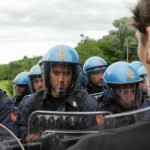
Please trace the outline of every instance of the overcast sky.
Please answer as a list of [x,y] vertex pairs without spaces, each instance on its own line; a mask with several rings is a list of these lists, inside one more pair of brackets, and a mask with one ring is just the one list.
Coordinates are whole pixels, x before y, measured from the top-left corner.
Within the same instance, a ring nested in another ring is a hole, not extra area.
[[0,0],[0,64],[6,64],[12,61],[21,59],[25,56],[31,57],[35,56],[44,55],[48,50],[48,49],[57,44],[68,44],[74,48],[81,39],[80,36],[81,33],[92,38],[96,39],[100,39],[103,35],[107,35],[109,30],[113,29],[112,22],[116,19],[127,16],[127,17],[131,16],[129,8],[129,4],[135,4],[137,0]]

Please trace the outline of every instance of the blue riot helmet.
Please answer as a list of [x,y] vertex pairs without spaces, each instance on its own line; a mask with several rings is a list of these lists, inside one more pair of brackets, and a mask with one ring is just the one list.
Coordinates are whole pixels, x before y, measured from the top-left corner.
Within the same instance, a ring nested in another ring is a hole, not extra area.
[[144,66],[141,66],[138,70],[138,72],[141,77],[145,76],[149,75],[148,74]]
[[110,102],[114,105],[116,105],[119,109],[120,107],[120,111],[124,111],[131,110],[139,108],[141,101],[141,93],[139,87],[139,83],[143,80],[139,75],[135,68],[130,64],[126,62],[120,61],[112,64],[107,68],[104,74],[103,79],[104,85],[103,83],[104,90],[104,94],[105,100],[109,101]]
[[143,67],[143,63],[139,61],[133,61],[129,64],[133,65],[133,66],[138,72],[138,70],[142,65]]
[[15,78],[12,83],[13,83],[13,91],[14,95],[13,93],[14,97],[16,94],[18,97],[22,97],[31,93],[30,90],[29,86],[29,82],[28,78],[29,72],[22,72],[18,74],[17,75]]
[[[83,66],[83,69],[85,73],[87,81],[88,86],[90,86],[90,89],[96,92],[101,92],[102,90],[102,84],[103,74],[107,67],[107,63],[106,62],[103,58],[97,56],[93,56],[89,58],[85,61],[85,62]],[[97,76],[97,80],[96,78],[95,76]]]
[[84,69],[86,74],[87,74],[91,72],[102,70],[106,70],[107,66],[107,65],[106,61],[102,58],[97,56],[93,56],[89,58],[85,61],[83,68],[83,71]]
[[80,66],[79,57],[75,49],[67,45],[58,45],[53,47],[44,55],[40,64],[42,72],[43,80],[48,93],[50,92],[57,93],[58,97],[60,95],[66,95],[75,88],[80,72]]
[[143,77],[143,80],[140,85],[142,92],[142,96],[146,96],[145,97],[146,100],[147,98],[150,94],[150,83],[148,74],[144,66],[143,66],[139,68],[138,71],[139,74],[142,79]]
[[31,68],[28,76],[29,80],[29,85],[32,93],[33,93],[39,89],[42,89],[43,88],[43,84],[41,72],[41,68],[40,68],[39,64],[34,65],[32,68]]

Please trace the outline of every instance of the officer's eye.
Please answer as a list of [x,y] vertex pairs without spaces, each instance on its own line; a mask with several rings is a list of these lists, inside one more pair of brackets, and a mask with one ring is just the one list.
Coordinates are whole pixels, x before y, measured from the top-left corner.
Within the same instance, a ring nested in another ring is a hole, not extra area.
[[71,74],[71,72],[67,71],[69,72],[65,72],[64,75],[66,76],[70,76]]
[[38,83],[40,81],[37,79],[32,81],[35,83]]
[[129,91],[128,90],[124,90],[123,92],[124,94],[128,94]]
[[57,76],[61,73],[58,71],[53,71],[53,73],[56,77]]

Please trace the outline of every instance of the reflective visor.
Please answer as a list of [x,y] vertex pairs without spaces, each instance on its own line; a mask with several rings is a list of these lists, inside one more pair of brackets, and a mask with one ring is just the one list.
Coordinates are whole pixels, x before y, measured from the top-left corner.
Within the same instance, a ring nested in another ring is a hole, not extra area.
[[50,81],[51,91],[50,91],[52,96],[57,97],[59,97],[61,95],[66,95],[69,91],[72,83],[73,77],[73,66],[71,64],[65,63],[52,63],[50,64],[49,65],[50,70],[49,73],[49,77]]
[[124,108],[128,108],[132,109],[130,108],[135,107],[136,103],[137,105],[136,94],[137,90],[135,89],[137,89],[137,85],[135,84],[128,84],[126,85],[120,85],[115,87],[114,91],[116,95],[116,101]]

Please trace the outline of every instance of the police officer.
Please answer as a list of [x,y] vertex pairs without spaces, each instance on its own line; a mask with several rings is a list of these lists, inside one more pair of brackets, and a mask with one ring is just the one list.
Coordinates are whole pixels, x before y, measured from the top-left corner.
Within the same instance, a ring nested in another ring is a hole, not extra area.
[[21,117],[19,121],[19,129],[20,135],[23,141],[27,142],[31,140],[33,141],[37,141],[39,139],[39,135],[35,135],[29,134],[29,136],[27,132],[28,130],[28,122],[29,116],[33,111],[38,110],[61,111],[96,111],[97,109],[97,103],[94,98],[88,95],[87,91],[84,88],[76,86],[80,71],[80,64],[78,55],[75,49],[67,45],[58,45],[53,47],[44,55],[42,60],[40,64],[45,88],[44,90],[39,90],[32,94],[29,98],[24,101],[24,106],[21,112],[17,112],[20,113]]
[[[0,124],[4,125],[6,127],[11,131],[17,136],[18,136],[18,132],[17,119],[17,113],[13,103],[12,102],[7,96],[5,92],[4,91],[0,89]],[[9,140],[13,137],[7,132],[9,131],[3,130],[1,127],[0,132],[0,141],[7,140]]]
[[32,93],[33,93],[38,90],[43,88],[44,86],[42,77],[41,73],[41,69],[39,65],[40,64],[37,64],[35,65],[31,68],[28,76],[29,80],[29,84],[31,92]]
[[103,58],[97,56],[93,56],[89,58],[85,61],[85,62],[83,66],[83,69],[85,73],[86,77],[86,88],[89,94],[91,94],[101,92],[103,91],[103,75],[107,67],[107,63],[106,62]]
[[[29,85],[31,92],[32,93],[36,92],[36,91],[44,88],[44,85],[41,72],[41,68],[40,68],[39,64],[34,65],[32,68],[31,68],[29,73],[28,76],[29,81]],[[20,120],[22,111],[24,107],[26,99],[27,99],[32,95],[30,94],[26,95],[22,98],[22,99],[18,105],[18,107],[17,111],[19,112],[18,115],[18,120]],[[19,134],[19,139],[20,137],[20,132]]]
[[112,64],[107,68],[104,74],[103,80],[104,82],[104,104],[102,107],[102,109],[106,109],[112,112],[113,113],[118,113],[127,111],[132,110],[138,109],[140,107],[141,99],[141,92],[139,86],[139,84],[142,80],[138,73],[133,66],[126,62],[121,61]]
[[17,106],[18,108],[18,105],[21,101],[25,95],[27,95],[31,93],[30,91],[29,84],[29,80],[28,78],[29,72],[22,72],[18,74],[13,81],[13,86],[14,96],[12,100],[16,108]]

